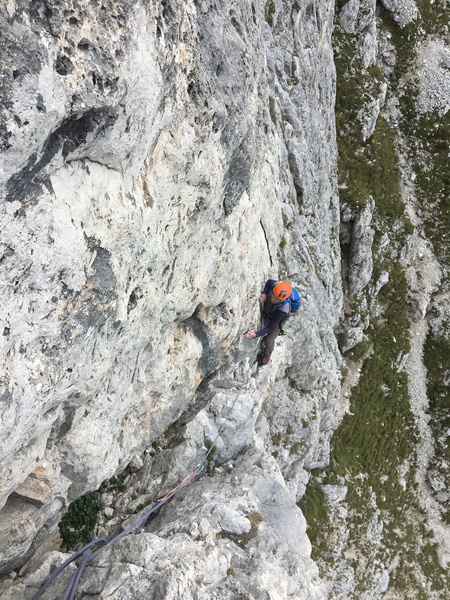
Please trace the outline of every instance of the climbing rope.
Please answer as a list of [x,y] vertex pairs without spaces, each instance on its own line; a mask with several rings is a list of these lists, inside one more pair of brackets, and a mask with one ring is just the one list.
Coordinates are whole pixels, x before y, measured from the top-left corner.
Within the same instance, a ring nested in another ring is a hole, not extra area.
[[[108,541],[106,538],[98,538],[85,545],[71,556],[53,572],[34,597],[33,600],[38,600],[66,567],[78,558],[82,558],[81,562],[77,569],[74,573],[63,596],[63,600],[75,600],[76,595],[81,578],[86,567],[106,548],[118,541],[147,520],[147,519],[185,487],[191,483],[203,468],[211,452],[215,446],[222,432],[232,413],[244,387],[248,383],[253,366],[257,359],[259,349],[259,345],[261,338],[258,338],[255,355],[249,366],[232,404],[225,416],[211,445],[200,463],[189,472],[184,479],[162,497],[157,499],[152,508],[127,527],[124,531]],[[99,544],[103,545],[92,553],[92,547]]]

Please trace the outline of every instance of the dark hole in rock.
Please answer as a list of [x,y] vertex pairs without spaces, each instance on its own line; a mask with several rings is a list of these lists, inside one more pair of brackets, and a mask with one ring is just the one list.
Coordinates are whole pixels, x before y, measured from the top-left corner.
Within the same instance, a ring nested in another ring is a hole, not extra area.
[[57,73],[63,76],[67,76],[68,74],[72,73],[74,69],[73,64],[69,57],[62,55],[58,55],[58,56],[55,62],[55,69]]

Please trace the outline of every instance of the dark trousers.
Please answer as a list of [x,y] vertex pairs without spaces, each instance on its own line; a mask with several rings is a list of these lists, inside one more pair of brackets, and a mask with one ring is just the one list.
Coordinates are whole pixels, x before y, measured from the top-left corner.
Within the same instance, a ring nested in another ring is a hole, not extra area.
[[277,324],[271,332],[264,337],[264,344],[265,348],[264,353],[266,356],[270,357],[274,349],[276,339],[280,333],[280,328]]

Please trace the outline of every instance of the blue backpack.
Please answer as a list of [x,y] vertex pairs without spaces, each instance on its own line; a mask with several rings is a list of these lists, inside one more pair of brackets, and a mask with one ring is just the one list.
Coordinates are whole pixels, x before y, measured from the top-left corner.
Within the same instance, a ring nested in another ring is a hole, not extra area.
[[289,302],[290,308],[290,312],[291,314],[296,312],[299,310],[301,303],[301,297],[299,292],[294,288],[292,288],[292,291],[287,301]]

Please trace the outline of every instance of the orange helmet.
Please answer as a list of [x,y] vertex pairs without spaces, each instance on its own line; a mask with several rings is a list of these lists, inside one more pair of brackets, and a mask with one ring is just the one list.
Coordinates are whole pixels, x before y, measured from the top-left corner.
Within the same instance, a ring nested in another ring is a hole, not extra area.
[[286,300],[292,292],[292,288],[290,284],[286,282],[282,281],[280,282],[279,282],[273,287],[272,292],[278,299],[282,300]]

